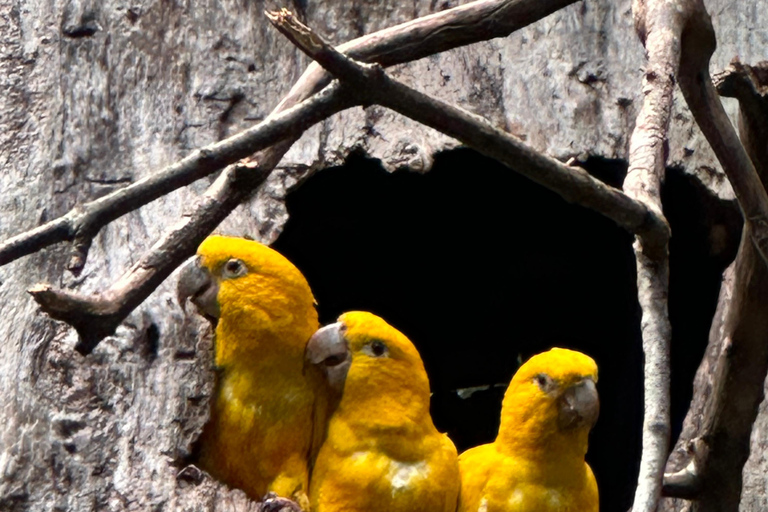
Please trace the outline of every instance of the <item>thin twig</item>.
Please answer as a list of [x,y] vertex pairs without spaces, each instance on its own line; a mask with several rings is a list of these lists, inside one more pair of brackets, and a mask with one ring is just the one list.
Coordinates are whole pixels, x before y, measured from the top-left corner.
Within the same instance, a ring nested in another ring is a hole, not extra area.
[[[576,0],[481,0],[418,19],[359,38],[343,46],[363,61],[375,60],[386,66],[410,61],[438,52],[497,37],[503,37],[570,4]],[[129,289],[118,290],[120,283],[133,283],[134,269],[130,270],[107,290],[97,296],[87,297],[56,290],[43,284],[47,292],[37,297],[49,296],[71,302],[70,313],[77,307],[119,312],[109,317],[108,326],[116,326],[163,281],[154,277],[155,273],[164,278],[185,259],[184,251],[165,252],[156,244],[141,260],[162,260],[162,266],[147,269],[143,287],[135,294]],[[309,67],[287,95],[270,114],[267,121],[322,89],[328,83],[329,77],[318,65]],[[231,194],[241,201],[251,196],[258,182],[243,183],[244,190],[223,189],[218,201],[210,204],[207,210],[211,218],[225,218],[236,205],[227,194]],[[296,139],[290,137],[255,155],[259,173],[265,175],[272,171]],[[87,322],[78,321],[69,314],[57,312],[55,299],[47,302],[43,298],[42,311],[50,312],[77,328],[81,338],[87,330]],[[112,332],[107,328],[103,328],[92,334],[87,334],[87,341],[81,340],[81,351],[92,348],[105,336]],[[203,217],[195,216],[189,222],[188,230],[198,233],[215,229]],[[162,240],[172,240],[175,235],[175,230],[166,234]],[[128,305],[122,305],[127,295],[133,297]],[[208,193],[216,193],[214,184]],[[104,309],[103,300],[111,303]]]
[[379,66],[363,65],[336,50],[287,11],[266,13],[271,22],[297,46],[349,86],[363,103],[376,103],[456,138],[479,152],[496,159],[529,178],[558,193],[565,199],[602,213],[632,233],[641,233],[665,249],[668,235],[666,223],[638,201],[632,200],[619,190],[611,187],[592,177],[582,169],[569,166],[530,148],[514,136],[495,127],[483,118],[414,90],[388,77]]

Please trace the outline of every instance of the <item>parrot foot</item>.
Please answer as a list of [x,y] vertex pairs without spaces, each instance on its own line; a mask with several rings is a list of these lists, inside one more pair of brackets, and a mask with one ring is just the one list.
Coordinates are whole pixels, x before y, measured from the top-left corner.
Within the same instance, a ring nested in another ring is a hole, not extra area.
[[202,482],[205,476],[203,471],[199,468],[193,464],[191,464],[186,466],[177,473],[176,477],[177,481],[188,483],[186,484],[198,485]]

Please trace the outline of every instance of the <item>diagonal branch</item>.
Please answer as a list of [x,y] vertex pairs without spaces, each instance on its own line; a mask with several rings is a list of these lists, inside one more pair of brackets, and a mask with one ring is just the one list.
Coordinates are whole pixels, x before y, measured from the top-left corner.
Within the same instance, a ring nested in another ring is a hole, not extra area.
[[[665,477],[665,490],[669,496],[681,496],[696,499],[693,509],[699,512],[737,509],[742,495],[742,470],[750,452],[750,435],[761,402],[768,364],[768,319],[765,314],[768,303],[768,269],[762,244],[765,239],[759,232],[764,224],[760,204],[765,199],[765,186],[768,182],[768,65],[746,66],[735,61],[719,79],[720,94],[738,98],[740,106],[739,130],[741,142],[736,138],[729,121],[720,114],[720,101],[713,92],[707,69],[712,46],[699,45],[698,67],[681,67],[681,85],[703,130],[710,140],[718,155],[735,189],[746,218],[740,247],[734,263],[725,273],[707,350],[694,380],[694,397],[675,450],[667,466],[673,468],[685,465],[691,469],[686,480],[675,481],[676,472]],[[701,13],[701,22],[709,22],[706,13]],[[702,32],[711,34],[711,26],[705,26]]]
[[[356,60],[367,62],[374,62],[386,67],[413,61],[451,49],[495,38],[505,37],[579,0],[480,0],[426,16],[361,37],[340,45],[338,49]],[[275,110],[281,109],[302,100],[328,83],[330,76],[319,64],[312,63]]]
[[[294,141],[310,126],[351,105],[329,104],[318,104],[329,97],[310,102],[305,101],[331,81],[318,65],[311,65],[267,120],[230,138],[196,151],[191,155],[151,176],[74,209],[64,216],[0,243],[0,266],[30,254],[50,245],[64,241],[78,241],[81,248],[75,248],[69,269],[78,274],[84,266],[90,241],[102,227],[120,217],[166,194],[222,169],[226,166],[274,144],[290,135]],[[507,35],[577,0],[551,0],[547,2],[528,0],[483,0],[421,18],[350,41],[343,46],[362,60],[375,60],[386,66],[414,60],[456,47]]]
[[83,355],[90,353],[99,341],[113,332],[126,316],[142,302],[177,267],[171,262],[182,261],[194,254],[201,241],[256,187],[266,179],[265,172],[243,165],[234,165],[225,170],[202,197],[192,213],[183,219],[125,274],[108,289],[95,296],[85,296],[62,290],[56,290],[48,285],[37,285],[28,291],[45,311],[53,318],[67,322],[76,329],[81,338],[75,348]]
[[[574,0],[481,0],[418,19],[359,38],[348,43],[343,47],[365,61],[375,60],[386,66],[403,63],[457,47],[497,37],[504,37],[576,1]],[[164,252],[163,243],[158,243],[146,253],[142,260],[160,261],[161,265],[145,269],[142,287],[136,292],[119,285],[133,286],[135,267],[131,269],[106,291],[94,296],[87,297],[57,290],[45,285],[46,293],[33,295],[39,302],[42,309],[78,328],[82,338],[89,322],[97,318],[105,319],[105,327],[81,342],[81,351],[86,352],[107,335],[171,273],[185,258],[183,251]],[[309,67],[287,95],[270,114],[267,121],[322,89],[328,83],[329,77],[318,65]],[[258,181],[242,183],[243,190],[212,187],[206,194],[218,194],[218,200],[207,207],[200,205],[198,211],[207,209],[210,218],[224,219],[238,203],[249,197],[258,186]],[[259,174],[266,175],[275,168],[297,137],[284,140],[257,155]],[[188,230],[199,233],[212,231],[216,224],[211,225],[201,216],[194,215],[189,222]],[[84,261],[88,243],[76,239],[76,257]],[[55,237],[61,237],[67,227],[65,222],[55,229]],[[77,309],[90,312],[85,319],[79,320],[76,313]],[[169,241],[175,237],[175,230],[166,234],[162,240]],[[66,315],[59,312],[62,308],[69,310]],[[70,307],[64,308],[64,303],[71,303]],[[77,234],[67,234],[73,239]]]
[[680,72],[680,87],[693,115],[716,155],[733,188],[746,221],[750,224],[752,241],[768,265],[768,196],[752,161],[747,153],[727,115],[709,74],[709,61],[715,47],[714,40],[714,33],[709,16],[701,5],[701,9],[698,33],[709,36],[710,45],[698,40],[691,41],[691,58],[685,60]]
[[419,92],[387,76],[379,66],[362,65],[330,46],[318,35],[304,25],[287,10],[266,13],[271,22],[296,45],[355,92],[362,103],[376,103],[456,138],[484,155],[494,158],[534,181],[558,193],[565,199],[602,213],[630,232],[643,234],[649,241],[650,247],[665,248],[668,235],[666,223],[643,204],[630,198],[622,192],[601,182],[581,169],[566,165],[555,159],[535,151],[510,134],[495,127],[486,120],[457,107]]
[[77,207],[65,215],[27,232],[11,238],[0,244],[0,266],[60,241],[79,241],[83,249],[75,249],[69,269],[77,274],[84,266],[90,241],[101,228],[118,218],[164,195],[213,173],[285,138],[298,136],[314,124],[353,105],[346,94],[334,94],[339,87],[333,87],[324,93],[316,95],[252,127],[224,140],[195,151],[190,155],[156,173],[95,200]]

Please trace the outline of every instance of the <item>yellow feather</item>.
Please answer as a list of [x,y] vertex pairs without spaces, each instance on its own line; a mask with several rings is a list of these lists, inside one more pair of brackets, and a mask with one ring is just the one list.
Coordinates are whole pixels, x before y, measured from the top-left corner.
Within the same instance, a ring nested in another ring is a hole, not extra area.
[[[340,401],[329,422],[327,438],[319,451],[311,485],[311,501],[314,512],[408,512],[420,510],[439,512],[455,512],[459,482],[456,450],[452,442],[435,428],[429,413],[430,386],[421,358],[412,343],[401,333],[376,316],[361,311],[344,314],[339,320],[347,327],[344,336],[352,357]],[[375,357],[365,349],[374,339],[386,344],[387,354],[383,357]]]
[[535,381],[538,375],[547,374],[559,389],[564,389],[586,378],[597,381],[597,366],[591,358],[578,352],[556,348],[533,357],[520,368],[513,378],[504,398],[499,433],[495,442],[470,449],[459,457],[461,480],[460,512],[597,512],[599,508],[598,491],[594,475],[584,459],[587,448],[590,425],[571,429],[558,428],[558,406],[556,393],[545,393]]
[[[303,275],[282,255],[259,243],[238,238],[211,236],[204,241],[198,250],[201,262],[218,282],[219,289],[217,297],[220,312],[215,341],[215,362],[220,371],[211,410],[211,418],[201,437],[201,466],[215,477],[232,486],[242,489],[253,498],[258,499],[269,491],[307,503],[310,452],[316,432],[313,421],[314,391],[318,384],[319,374],[304,369],[303,356],[306,342],[318,327],[313,295]],[[242,260],[248,271],[240,277],[225,277],[223,267],[232,257]]]

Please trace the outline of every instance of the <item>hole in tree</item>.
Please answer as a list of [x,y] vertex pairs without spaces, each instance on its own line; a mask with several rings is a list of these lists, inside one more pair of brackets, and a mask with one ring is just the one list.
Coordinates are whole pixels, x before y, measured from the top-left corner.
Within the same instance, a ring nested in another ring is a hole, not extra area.
[[[588,458],[599,481],[602,510],[627,510],[631,504],[639,466],[642,417],[642,356],[632,237],[609,220],[589,210],[566,203],[559,196],[471,150],[462,149],[438,154],[433,170],[426,174],[385,172],[377,162],[354,154],[344,166],[324,170],[287,198],[291,217],[274,247],[294,262],[305,274],[317,298],[321,322],[328,323],[347,310],[367,310],[376,313],[406,334],[419,349],[431,381],[433,418],[439,430],[448,432],[460,451],[493,440],[497,432],[503,392],[521,361],[557,345],[591,354],[599,364],[600,418],[591,436]],[[693,375],[703,352],[717,291],[722,262],[693,270],[708,273],[704,280],[691,279],[679,287],[675,280],[680,264],[672,256],[672,299],[683,306],[671,306],[673,326],[680,311],[695,333],[676,341],[682,346],[673,351],[673,363],[685,368],[674,382],[687,389],[687,394],[674,391],[676,433],[687,408]],[[627,166],[620,161],[592,159],[585,166],[610,184],[621,184]],[[687,230],[685,223],[700,222],[691,212],[669,212],[673,230]],[[691,248],[686,261],[713,257],[681,236],[676,243]],[[699,308],[691,313],[684,304],[700,294]],[[455,390],[489,386],[477,391],[461,398]],[[685,255],[684,246],[672,248]]]
[[157,357],[159,348],[160,332],[158,326],[154,323],[150,323],[146,328],[143,337],[141,347],[142,355],[150,362],[154,361]]

